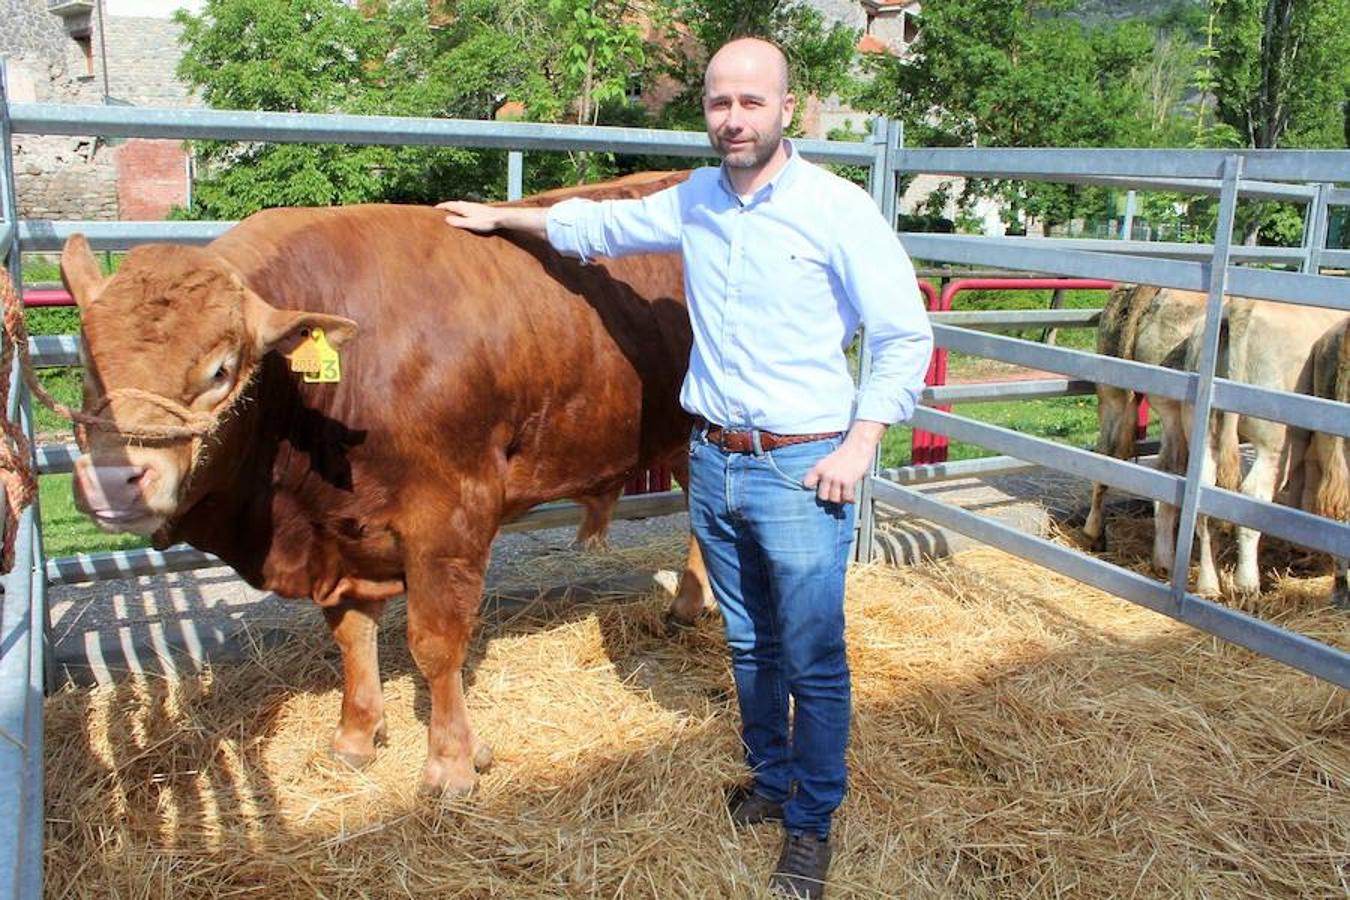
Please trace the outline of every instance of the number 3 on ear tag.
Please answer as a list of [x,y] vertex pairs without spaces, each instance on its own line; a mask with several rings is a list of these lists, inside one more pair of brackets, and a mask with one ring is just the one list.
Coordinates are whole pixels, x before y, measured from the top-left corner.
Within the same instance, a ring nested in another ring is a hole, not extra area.
[[338,353],[328,342],[322,328],[312,328],[308,338],[290,356],[291,370],[303,373],[303,380],[307,383],[339,383],[341,378],[340,359]]

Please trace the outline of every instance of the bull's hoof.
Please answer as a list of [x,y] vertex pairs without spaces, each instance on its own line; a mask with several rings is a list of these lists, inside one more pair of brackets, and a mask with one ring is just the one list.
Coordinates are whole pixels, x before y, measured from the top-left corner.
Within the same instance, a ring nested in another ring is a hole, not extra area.
[[697,624],[696,620],[688,620],[678,615],[672,610],[667,610],[663,617],[664,634],[668,638],[674,638],[682,634],[688,633],[696,628]]
[[476,772],[481,773],[488,771],[492,766],[494,755],[491,746],[485,742],[479,741],[476,746],[474,751],[473,764]]
[[329,756],[332,760],[355,771],[363,770],[373,763],[376,757],[375,753],[364,754],[347,752],[329,747]]
[[454,777],[441,773],[442,777],[432,778],[429,773],[425,773],[418,793],[421,798],[435,802],[467,798],[473,794],[477,784],[477,775],[464,776],[460,775]]
[[1087,535],[1089,548],[1092,552],[1099,553],[1105,553],[1108,548],[1106,533],[1104,529],[1100,534],[1094,537]]
[[1343,611],[1350,611],[1350,588],[1343,584],[1338,583],[1333,590],[1331,598],[1331,603],[1334,608]]

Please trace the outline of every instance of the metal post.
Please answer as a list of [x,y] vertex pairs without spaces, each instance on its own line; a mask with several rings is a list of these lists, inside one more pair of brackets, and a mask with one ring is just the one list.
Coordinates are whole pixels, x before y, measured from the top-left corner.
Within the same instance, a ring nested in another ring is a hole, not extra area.
[[1122,223],[1121,231],[1120,240],[1130,240],[1132,232],[1134,216],[1135,216],[1137,195],[1135,190],[1129,190],[1126,194],[1126,206]]
[[[875,529],[875,512],[871,488],[871,478],[877,475],[880,469],[880,448],[878,447],[868,471],[861,480],[857,496],[858,511],[853,558],[860,562],[871,562],[874,556],[873,537]],[[894,183],[894,175],[889,169],[889,123],[883,116],[874,120],[870,139],[875,151],[869,173],[869,187],[871,195],[884,216],[886,208],[886,185]],[[859,383],[864,384],[870,376],[873,358],[866,345],[865,334],[861,335]],[[894,217],[887,218],[888,227],[894,227]]]
[[1316,186],[1316,197],[1307,205],[1303,245],[1305,257],[1300,271],[1311,274],[1320,274],[1320,258],[1326,246],[1329,218],[1328,200],[1334,185],[1326,183],[1321,183]]
[[1220,204],[1209,274],[1209,284],[1201,354],[1196,375],[1190,444],[1185,489],[1177,534],[1172,579],[1173,595],[1181,607],[1186,604],[1190,557],[1194,544],[1202,470],[1212,442],[1210,423],[1223,300],[1226,292],[1227,272],[1243,158],[1232,154],[1224,162]]
[[522,199],[523,194],[523,152],[518,150],[510,150],[508,154],[508,166],[507,199],[511,201]]

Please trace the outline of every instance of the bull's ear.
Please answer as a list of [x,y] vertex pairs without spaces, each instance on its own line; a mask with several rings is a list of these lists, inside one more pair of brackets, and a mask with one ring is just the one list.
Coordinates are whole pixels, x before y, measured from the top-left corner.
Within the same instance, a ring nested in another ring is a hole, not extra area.
[[300,335],[302,331],[314,328],[322,328],[329,344],[335,348],[355,337],[358,324],[349,318],[301,310],[285,310],[277,308],[268,303],[251,290],[244,287],[244,306],[245,320],[259,353],[263,353]]
[[66,288],[81,308],[87,307],[99,294],[105,282],[97,262],[85,237],[78,232],[68,238],[63,248],[60,263],[61,278]]

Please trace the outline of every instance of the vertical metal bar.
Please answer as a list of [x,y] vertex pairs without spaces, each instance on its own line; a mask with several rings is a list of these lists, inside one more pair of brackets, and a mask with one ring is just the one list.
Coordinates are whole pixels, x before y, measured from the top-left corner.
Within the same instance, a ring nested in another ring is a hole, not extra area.
[[1126,206],[1122,224],[1120,240],[1130,240],[1132,232],[1134,216],[1135,216],[1137,195],[1135,190],[1129,190],[1126,194]]
[[[871,562],[873,558],[873,538],[875,527],[875,512],[870,479],[880,471],[880,448],[879,446],[868,471],[860,483],[857,494],[858,512],[852,557],[860,562]],[[870,140],[875,150],[869,173],[869,188],[872,197],[884,216],[886,184],[895,180],[888,167],[889,155],[889,124],[885,116],[874,120]],[[873,361],[863,333],[860,348],[859,384],[865,383],[870,376]],[[893,227],[894,219],[888,219],[888,227]]]
[[1326,183],[1317,184],[1316,195],[1307,208],[1303,246],[1305,256],[1301,271],[1311,274],[1320,274],[1320,259],[1326,244],[1329,222],[1329,197],[1334,185]]
[[1195,389],[1186,484],[1177,535],[1172,580],[1173,594],[1182,606],[1187,602],[1186,590],[1197,521],[1201,472],[1210,449],[1211,429],[1212,392],[1220,333],[1220,325],[1239,184],[1243,163],[1242,157],[1234,155],[1227,157],[1224,165],[1218,218],[1209,275],[1209,285],[1202,344]]
[[[48,600],[48,584],[40,504],[36,497],[33,504],[33,558],[34,574],[32,584],[34,622],[41,625],[40,642],[43,680],[41,685],[44,694],[51,694],[56,688],[55,649]],[[20,413],[22,417],[21,426],[29,441],[30,449],[30,464],[37,473],[37,460],[36,423],[34,415],[32,398],[25,383],[21,389]]]
[[508,154],[508,171],[507,200],[520,200],[523,195],[523,151],[511,150]]

